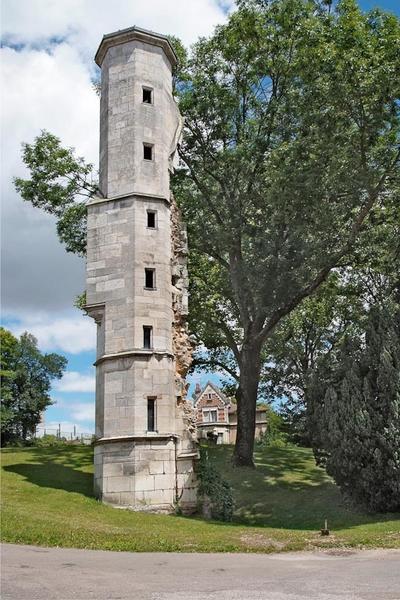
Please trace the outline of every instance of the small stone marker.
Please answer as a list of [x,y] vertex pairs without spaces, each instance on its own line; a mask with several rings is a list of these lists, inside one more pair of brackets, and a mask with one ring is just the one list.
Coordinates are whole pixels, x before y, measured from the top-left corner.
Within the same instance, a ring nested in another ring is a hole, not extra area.
[[330,532],[328,528],[328,523],[326,518],[325,520],[325,526],[320,531],[322,536],[327,536],[331,533]]

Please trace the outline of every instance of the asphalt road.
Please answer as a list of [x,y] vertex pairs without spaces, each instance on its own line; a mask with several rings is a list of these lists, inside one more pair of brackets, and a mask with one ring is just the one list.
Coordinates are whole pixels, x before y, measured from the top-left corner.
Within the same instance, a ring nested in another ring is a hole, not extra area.
[[113,552],[7,545],[2,545],[2,600],[129,600],[321,600],[400,600],[400,550],[353,551],[336,551],[312,553],[286,553],[269,555],[253,554],[194,554]]

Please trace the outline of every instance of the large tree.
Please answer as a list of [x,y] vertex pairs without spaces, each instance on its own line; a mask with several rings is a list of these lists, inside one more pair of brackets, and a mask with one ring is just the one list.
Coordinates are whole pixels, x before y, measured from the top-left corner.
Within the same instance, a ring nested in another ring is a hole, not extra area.
[[27,436],[33,434],[43,412],[52,402],[49,392],[52,380],[60,378],[67,364],[67,359],[55,353],[42,354],[37,346],[37,341],[34,336],[25,332],[19,339],[15,337],[6,329],[0,327],[1,355],[1,436],[3,444],[18,439],[26,440]]
[[376,12],[363,15],[353,0],[340,1],[334,11],[324,9],[319,2],[301,0],[243,1],[225,26],[219,27],[211,38],[198,42],[186,70],[186,84],[181,91],[180,107],[186,121],[180,154],[185,167],[174,185],[188,224],[191,249],[192,316],[206,346],[228,348],[238,364],[238,431],[234,457],[237,465],[252,465],[256,400],[264,348],[279,323],[319,288],[333,270],[354,260],[361,230],[373,227],[374,217],[398,190],[399,144],[399,21],[393,16]]
[[[363,15],[354,0],[341,0],[335,9],[317,0],[238,0],[238,9],[211,38],[198,41],[189,59],[175,75],[175,87],[185,124],[180,153],[183,168],[173,177],[174,190],[188,223],[190,244],[191,324],[204,345],[229,361],[231,373],[237,378],[238,432],[234,456],[236,465],[252,465],[256,404],[263,352],[278,324],[307,298],[313,294],[335,268],[351,264],[357,253],[361,233],[368,232],[399,190],[399,59],[400,29],[397,17],[377,11]],[[73,204],[77,192],[93,194],[90,171],[56,142],[52,152],[37,153],[34,146],[25,146],[25,157],[32,174],[31,181],[16,181],[23,197],[59,216],[59,232],[69,250],[84,252],[83,206]]]

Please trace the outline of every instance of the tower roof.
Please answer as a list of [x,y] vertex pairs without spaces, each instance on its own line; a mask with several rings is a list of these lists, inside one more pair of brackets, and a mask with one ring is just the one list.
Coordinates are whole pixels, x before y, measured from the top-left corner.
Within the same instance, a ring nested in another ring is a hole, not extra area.
[[177,63],[177,56],[167,36],[134,26],[129,28],[124,29],[104,35],[95,56],[95,62],[100,68],[108,49],[113,46],[136,40],[158,46],[163,49],[171,64],[174,67]]

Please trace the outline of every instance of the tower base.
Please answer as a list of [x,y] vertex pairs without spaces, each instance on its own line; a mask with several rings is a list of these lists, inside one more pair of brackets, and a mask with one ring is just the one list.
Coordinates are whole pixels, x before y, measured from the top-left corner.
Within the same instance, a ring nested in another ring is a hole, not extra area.
[[172,512],[178,509],[187,514],[194,512],[197,506],[196,479],[194,471],[194,461],[198,458],[197,451],[180,453],[178,436],[172,435],[159,435],[150,436],[136,436],[107,438],[99,439],[96,443],[94,451],[94,463],[95,467],[94,482],[95,495],[105,503],[118,507],[144,511],[155,511]]

